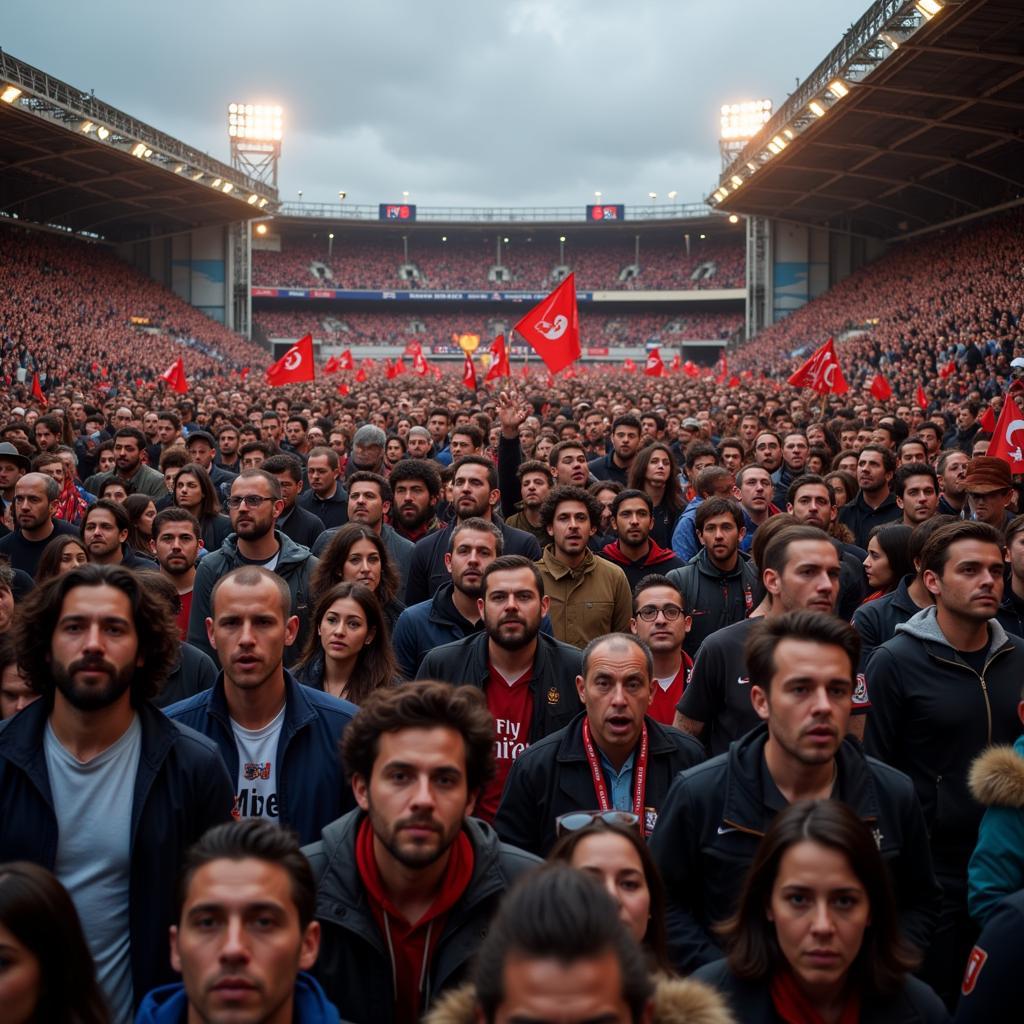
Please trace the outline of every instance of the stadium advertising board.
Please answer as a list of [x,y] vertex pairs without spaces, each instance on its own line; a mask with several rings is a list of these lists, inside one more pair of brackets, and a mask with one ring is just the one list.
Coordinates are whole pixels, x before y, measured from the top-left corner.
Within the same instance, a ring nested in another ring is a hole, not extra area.
[[[535,303],[547,297],[548,292],[446,291],[413,290],[409,291],[380,291],[313,288],[291,288],[252,286],[251,291],[252,298],[301,299],[358,300],[374,302],[409,301],[423,302],[444,301]],[[577,299],[586,302],[593,301],[593,291],[577,291]]]
[[389,204],[381,203],[379,206],[379,219],[383,221],[416,221],[416,206],[412,204]]
[[586,207],[586,215],[588,223],[621,221],[625,219],[624,213],[625,207],[621,204],[591,204]]

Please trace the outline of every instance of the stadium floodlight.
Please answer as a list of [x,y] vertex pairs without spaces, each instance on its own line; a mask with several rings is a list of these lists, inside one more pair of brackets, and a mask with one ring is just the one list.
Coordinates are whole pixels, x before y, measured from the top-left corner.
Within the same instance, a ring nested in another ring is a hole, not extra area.
[[0,101],[9,104],[14,103],[22,94],[22,90],[14,85],[6,85],[0,93]]
[[657,193],[653,192],[649,192],[648,194],[648,198],[653,201],[657,199]]
[[732,175],[731,179],[731,183],[737,188],[743,184],[743,180],[737,175]]
[[772,112],[772,102],[769,98],[725,104],[720,107],[720,140],[748,140],[754,137],[771,118]]
[[280,105],[249,104],[231,103],[228,107],[228,133],[231,138],[261,142],[280,142],[283,136],[283,111]]
[[256,225],[255,230],[257,235],[264,236],[267,234],[268,229],[266,223],[260,223]]
[[248,197],[247,202],[249,205],[253,205],[257,203],[259,199],[258,194],[254,193]]
[[943,5],[936,0],[917,0],[915,6],[919,13],[928,21],[941,11]]
[[225,194],[229,194],[233,191],[234,187],[233,183],[229,182],[225,182],[222,186],[222,190]]
[[269,200],[266,198],[261,198],[257,206],[261,209],[265,208],[268,204]]
[[139,142],[131,150],[133,156],[137,158],[144,159],[152,156],[152,150],[143,143]]
[[339,202],[343,202],[347,196],[347,192],[344,190],[339,190],[338,194]]
[[818,100],[814,100],[809,103],[808,107],[812,114],[819,118],[825,116],[826,110],[822,104]]
[[109,137],[110,133],[109,129],[103,126],[98,126],[96,134],[101,140],[105,140]]
[[776,134],[771,141],[770,145],[773,144],[776,146],[778,151],[784,150],[788,144],[787,140]]
[[678,193],[676,190],[672,190],[667,193],[667,199],[674,201],[677,197]]
[[837,78],[830,83],[827,90],[837,99],[841,99],[849,94],[849,88],[842,79]]
[[736,224],[739,222],[739,218],[737,214],[730,214],[728,219],[731,224]]
[[197,181],[201,180],[204,175],[204,171],[198,170],[192,174],[192,180]]
[[216,189],[220,187],[222,183],[222,179],[218,177],[211,183],[211,188]]
[[86,120],[80,125],[80,129],[82,132],[87,134],[95,130],[96,126],[92,121]]
[[899,49],[900,43],[891,32],[881,32],[878,37],[894,52]]

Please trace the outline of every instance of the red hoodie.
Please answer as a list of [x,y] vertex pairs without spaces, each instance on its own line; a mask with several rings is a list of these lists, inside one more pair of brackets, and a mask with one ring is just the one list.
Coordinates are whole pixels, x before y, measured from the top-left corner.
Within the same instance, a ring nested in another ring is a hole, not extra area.
[[646,559],[634,561],[626,557],[619,547],[617,540],[607,544],[602,548],[602,554],[618,564],[627,566],[640,565],[647,567],[673,560],[677,557],[673,550],[660,547],[653,539],[649,539],[650,549]]
[[409,924],[385,893],[373,849],[373,833],[368,817],[361,822],[356,841],[356,857],[357,869],[366,889],[369,906],[390,954],[394,984],[394,1024],[416,1024],[426,1007],[425,996],[429,990],[430,963],[444,929],[448,912],[461,897],[468,886],[474,870],[474,852],[467,835],[462,830],[452,845],[445,874],[436,899],[420,920]]

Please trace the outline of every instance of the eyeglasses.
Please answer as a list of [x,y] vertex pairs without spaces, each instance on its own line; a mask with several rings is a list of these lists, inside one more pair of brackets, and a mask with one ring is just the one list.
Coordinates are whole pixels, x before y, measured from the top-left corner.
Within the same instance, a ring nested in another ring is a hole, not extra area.
[[262,503],[275,500],[275,498],[249,494],[242,496],[232,496],[227,499],[226,504],[231,510],[236,510],[244,504],[247,508],[254,509],[258,508]]
[[644,621],[649,622],[655,621],[659,612],[664,616],[665,620],[671,622],[676,620],[685,614],[683,609],[676,605],[668,605],[661,607],[657,607],[652,605],[648,605],[637,610],[637,616]]
[[594,811],[579,811],[569,812],[556,818],[556,836],[560,836],[568,832],[574,832],[585,828],[595,821],[599,820],[610,825],[628,828],[640,828],[640,816],[632,812],[617,810],[610,810],[604,811],[596,810]]

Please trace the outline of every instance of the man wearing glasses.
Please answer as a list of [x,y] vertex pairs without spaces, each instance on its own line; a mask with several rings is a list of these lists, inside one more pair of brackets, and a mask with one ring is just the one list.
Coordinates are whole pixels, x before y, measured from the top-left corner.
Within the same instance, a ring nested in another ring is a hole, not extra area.
[[1009,464],[1001,458],[988,456],[977,456],[968,463],[964,485],[971,519],[987,523],[999,530],[1004,530],[1013,515],[1009,508],[1013,494],[1013,489]]
[[545,857],[558,837],[558,820],[567,815],[562,828],[579,820],[579,812],[623,812],[648,836],[653,829],[659,809],[676,774],[704,760],[701,744],[685,733],[660,724],[648,715],[654,682],[652,653],[645,643],[629,633],[612,633],[591,641],[583,651],[581,675],[576,678],[576,690],[585,709],[564,728],[531,745],[513,762],[494,824],[503,841]]
[[212,616],[211,594],[217,581],[233,569],[246,565],[260,566],[274,572],[287,583],[291,597],[291,614],[299,618],[299,632],[294,644],[285,648],[285,666],[290,667],[301,653],[309,624],[310,582],[318,561],[306,547],[298,544],[275,528],[284,507],[279,480],[261,469],[247,469],[233,481],[227,504],[233,529],[219,549],[202,558],[196,573],[188,630],[188,642],[216,660],[217,656],[207,636],[206,620]]
[[682,697],[694,661],[682,648],[693,619],[684,606],[682,596],[676,586],[664,575],[650,574],[639,581],[633,592],[634,615],[630,623],[630,631],[646,644],[652,652],[654,685],[647,715],[663,725],[673,725],[676,706]]

